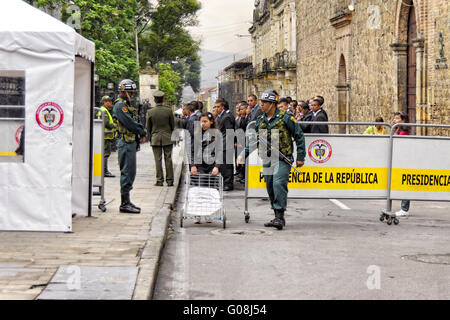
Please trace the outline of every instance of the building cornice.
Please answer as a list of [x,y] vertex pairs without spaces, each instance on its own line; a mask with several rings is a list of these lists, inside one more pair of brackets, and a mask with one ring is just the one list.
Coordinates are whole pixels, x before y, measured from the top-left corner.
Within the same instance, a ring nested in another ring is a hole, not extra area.
[[337,15],[330,19],[330,22],[333,27],[337,29],[344,27],[350,24],[352,20],[352,12],[347,9],[341,9],[337,14]]

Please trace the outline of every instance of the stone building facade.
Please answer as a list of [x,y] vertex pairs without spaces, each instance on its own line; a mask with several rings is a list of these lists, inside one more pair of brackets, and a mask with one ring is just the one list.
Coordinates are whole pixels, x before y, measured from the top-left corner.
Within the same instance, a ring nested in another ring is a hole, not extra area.
[[255,93],[258,97],[265,90],[270,88],[274,89],[282,96],[286,96],[297,97],[296,68],[296,51],[297,45],[296,32],[297,24],[296,5],[295,0],[256,0],[255,4],[253,24],[249,31],[252,37],[253,53],[253,57],[252,66],[248,67],[245,74],[248,84],[247,94]]
[[230,106],[231,111],[235,114],[235,105],[242,101],[247,101],[248,83],[245,77],[247,68],[249,68],[252,64],[252,56],[250,56],[234,62],[230,65],[225,68],[217,78],[218,80],[218,96],[227,100]]
[[[439,124],[450,124],[450,0],[355,0],[353,10],[349,10],[350,0],[317,1],[296,0],[297,20],[297,86],[299,99],[307,99],[320,94],[325,97],[325,106],[331,121],[372,121],[380,114],[386,122],[391,122],[394,111],[404,111],[408,113],[410,122]],[[427,134],[431,130],[417,129],[417,134]],[[438,133],[448,135],[448,131],[437,129]]]

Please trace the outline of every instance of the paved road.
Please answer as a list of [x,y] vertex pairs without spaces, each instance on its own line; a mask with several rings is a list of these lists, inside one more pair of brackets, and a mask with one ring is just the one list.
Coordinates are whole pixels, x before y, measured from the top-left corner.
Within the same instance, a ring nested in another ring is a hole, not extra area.
[[[273,218],[266,200],[250,200],[251,219],[249,224],[245,224],[243,217],[244,203],[242,190],[237,190],[226,194],[225,204],[228,218],[226,231],[221,228],[221,223],[194,225],[192,221],[185,222],[185,228],[179,228],[178,218],[174,217],[172,223],[174,230],[170,231],[158,277],[154,298],[167,300],[174,299],[325,299],[450,299],[450,203],[412,202],[410,211],[413,216],[402,220],[398,226],[388,226],[378,220],[380,209],[385,207],[385,201],[371,201],[289,200],[287,216],[287,229],[280,231],[264,228],[263,223]],[[394,200],[394,209],[399,209],[400,203]],[[184,187],[179,198],[183,199]]]

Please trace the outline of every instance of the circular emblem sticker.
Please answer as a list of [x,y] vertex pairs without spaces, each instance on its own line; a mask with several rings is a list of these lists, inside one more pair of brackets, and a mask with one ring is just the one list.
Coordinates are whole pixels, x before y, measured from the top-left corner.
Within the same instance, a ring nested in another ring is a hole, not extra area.
[[332,154],[332,147],[327,141],[320,139],[312,142],[309,147],[308,152],[310,158],[313,162],[321,164],[326,162],[331,158]]
[[36,120],[39,126],[43,129],[47,131],[53,131],[57,129],[62,125],[64,118],[64,113],[62,108],[57,104],[53,102],[48,102],[41,104],[38,108],[36,112]]
[[25,125],[21,125],[17,130],[15,134],[15,137],[16,143],[20,145],[20,139],[24,126]]

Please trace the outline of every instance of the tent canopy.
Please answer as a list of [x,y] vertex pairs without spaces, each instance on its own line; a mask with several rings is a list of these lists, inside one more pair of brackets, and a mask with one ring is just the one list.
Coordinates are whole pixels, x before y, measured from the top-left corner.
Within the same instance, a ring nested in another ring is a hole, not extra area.
[[[0,32],[4,33],[0,41],[6,45],[2,38],[14,40],[14,44],[10,40],[9,44],[13,44],[12,47],[3,47],[13,51],[19,47],[23,50],[29,50],[33,52],[45,52],[49,50],[55,50],[55,44],[63,44],[59,49],[70,56],[80,56],[92,62],[95,60],[95,44],[80,35],[72,28],[42,11],[28,4],[21,0],[2,0],[0,14]],[[34,37],[41,38],[40,34],[44,34],[49,32],[54,36],[41,41],[27,41],[31,38],[17,36],[20,34],[24,35],[28,34]]]
[[[24,109],[24,119],[8,118],[0,118],[0,134],[3,127],[24,124],[25,130],[24,161],[20,163],[0,162],[0,230],[57,231],[71,231],[72,213],[86,215],[89,209],[90,189],[90,130],[92,126],[92,91],[93,81],[92,72],[95,55],[95,44],[75,32],[72,28],[21,0],[0,0],[0,80],[6,83],[12,79],[23,84],[22,99],[11,107]],[[9,99],[8,90],[0,90],[0,94]],[[11,108],[9,104],[0,108]]]

